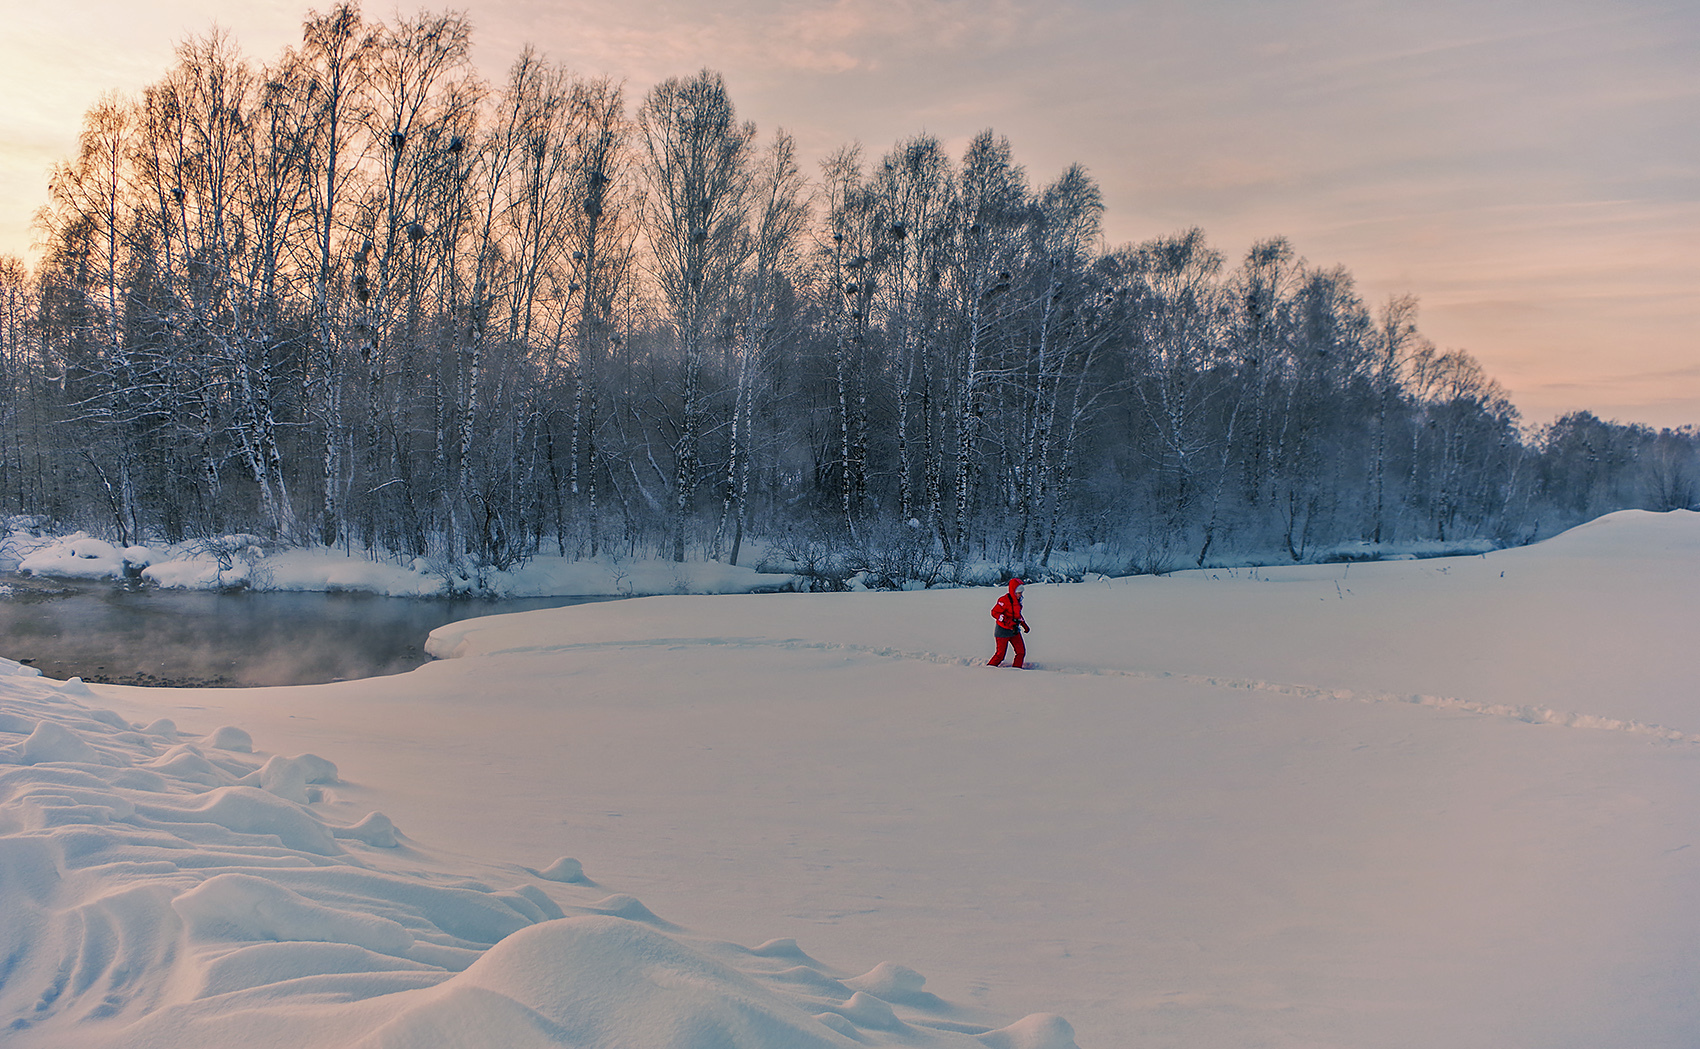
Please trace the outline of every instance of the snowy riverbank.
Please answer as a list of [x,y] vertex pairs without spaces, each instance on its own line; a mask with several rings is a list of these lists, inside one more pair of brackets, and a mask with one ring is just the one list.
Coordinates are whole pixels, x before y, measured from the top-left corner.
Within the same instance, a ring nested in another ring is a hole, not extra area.
[[1700,616],[1700,514],[1622,512],[1528,548],[1439,560],[1199,572],[1029,589],[1035,674],[985,669],[987,591],[653,598],[466,621],[433,632],[437,662],[405,675],[314,687],[186,691],[54,683],[15,667],[0,683],[1,1025],[9,1048],[316,1046],[961,1046],[982,1049],[1319,1047],[1689,1047],[1700,1032],[1691,961],[1700,933],[1700,666],[1690,635]]
[[119,547],[81,532],[66,536],[36,537],[14,532],[10,543],[19,573],[49,578],[102,580],[131,577],[165,588],[206,590],[240,588],[262,591],[346,591],[396,597],[429,597],[470,593],[496,597],[635,596],[670,594],[732,594],[792,589],[795,576],[709,561],[678,562],[605,556],[581,560],[539,555],[513,571],[486,570],[475,579],[445,563],[426,558],[378,560],[324,547],[268,548],[256,537],[239,535],[172,545]]
[[[114,580],[130,578],[167,589],[305,592],[356,592],[395,597],[433,597],[474,594],[488,597],[643,596],[769,592],[811,589],[797,564],[757,543],[748,544],[744,565],[734,566],[710,560],[676,561],[605,555],[579,560],[541,554],[510,570],[469,570],[432,558],[374,558],[322,547],[275,547],[257,537],[239,534],[175,544],[120,547],[82,532],[60,536],[41,536],[16,528],[0,547],[0,569],[51,579]],[[1489,540],[1465,540],[1448,543],[1419,542],[1380,546],[1356,542],[1314,552],[1316,563],[1418,559],[1487,552],[1495,548]],[[1079,578],[1135,574],[1127,556],[1096,549],[1056,555],[1051,578]],[[945,576],[961,585],[993,585],[1008,577],[1009,566],[988,562],[946,566]],[[1223,562],[1238,567],[1291,563],[1272,552]],[[1168,572],[1179,566],[1178,558],[1146,561],[1141,571]],[[845,580],[850,590],[869,589],[864,572]],[[901,589],[925,589],[930,582],[910,579]]]

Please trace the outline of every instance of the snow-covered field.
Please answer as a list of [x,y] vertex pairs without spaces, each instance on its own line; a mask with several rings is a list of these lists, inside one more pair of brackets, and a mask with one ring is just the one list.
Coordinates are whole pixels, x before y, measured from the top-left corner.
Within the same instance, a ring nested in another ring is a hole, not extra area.
[[184,691],[52,683],[17,667],[0,682],[0,1037],[12,1047],[669,1047],[954,1046],[1026,1049],[1139,1047],[1694,1047],[1700,1026],[1700,514],[1622,512],[1528,548],[1469,558],[1191,573],[1028,589],[1032,673],[985,669],[993,590],[659,597],[452,623],[430,639],[438,662],[398,677],[311,687]]

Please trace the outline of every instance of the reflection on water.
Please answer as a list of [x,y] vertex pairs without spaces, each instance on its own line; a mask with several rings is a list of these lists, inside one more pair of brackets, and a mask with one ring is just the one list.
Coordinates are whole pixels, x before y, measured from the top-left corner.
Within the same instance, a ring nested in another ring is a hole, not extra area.
[[242,592],[222,593],[125,587],[112,584],[0,576],[0,656],[29,663],[55,679],[79,676],[90,682],[161,685],[250,686],[318,683],[404,672],[429,661],[421,648],[430,630],[446,623],[479,616],[579,604],[607,598],[461,599],[409,599],[347,593]]

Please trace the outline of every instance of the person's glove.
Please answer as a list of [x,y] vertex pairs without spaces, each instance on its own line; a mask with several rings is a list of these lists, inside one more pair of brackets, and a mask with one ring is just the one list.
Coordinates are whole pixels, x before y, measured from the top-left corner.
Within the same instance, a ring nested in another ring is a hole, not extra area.
[[1020,627],[1023,632],[1030,632],[1030,628],[1025,622],[1021,622]]

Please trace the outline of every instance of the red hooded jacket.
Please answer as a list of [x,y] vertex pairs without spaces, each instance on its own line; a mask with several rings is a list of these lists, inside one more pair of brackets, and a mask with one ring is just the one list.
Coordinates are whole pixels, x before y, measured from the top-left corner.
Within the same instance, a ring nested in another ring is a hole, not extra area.
[[990,613],[999,627],[1011,631],[1026,627],[1022,614],[1020,597],[1016,591],[1023,584],[1021,579],[1011,578],[1008,584],[1008,592],[997,600]]

